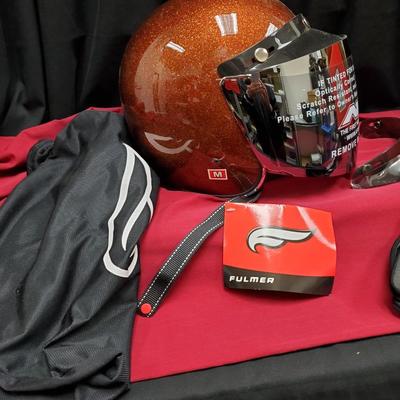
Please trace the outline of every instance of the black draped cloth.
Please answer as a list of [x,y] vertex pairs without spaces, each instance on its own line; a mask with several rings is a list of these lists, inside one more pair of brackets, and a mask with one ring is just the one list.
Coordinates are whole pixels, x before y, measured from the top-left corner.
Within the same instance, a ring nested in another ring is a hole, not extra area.
[[[130,35],[162,0],[0,0],[0,135],[14,135],[24,128],[49,120],[66,116],[92,106],[113,106],[119,104],[118,83],[118,72],[121,56]],[[400,64],[400,2],[396,0],[283,0],[296,13],[302,12],[315,27],[335,33],[347,33],[350,38],[358,73],[361,112],[400,107],[400,88],[397,69]]]
[[[91,106],[113,106],[119,104],[118,83],[118,72],[121,56],[130,35],[162,0],[2,0],[0,4],[0,135],[14,135],[24,128],[49,120],[66,116]],[[396,0],[282,0],[296,13],[302,12],[315,27],[335,33],[347,33],[350,38],[358,73],[361,112],[400,107],[400,88],[397,69],[400,64],[400,2]]]
[[21,129],[49,120],[67,116],[91,106],[110,106],[119,104],[118,83],[118,74],[121,57],[130,35],[162,0],[0,0],[0,134],[7,135],[17,134]]

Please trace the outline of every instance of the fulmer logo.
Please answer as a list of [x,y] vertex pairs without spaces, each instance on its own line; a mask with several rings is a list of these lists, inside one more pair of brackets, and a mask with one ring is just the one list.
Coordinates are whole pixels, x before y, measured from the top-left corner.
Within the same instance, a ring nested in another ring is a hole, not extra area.
[[208,178],[211,180],[228,180],[227,171],[226,169],[208,169]]
[[229,278],[229,282],[244,283],[254,283],[269,284],[273,284],[275,280],[276,279],[272,277],[268,277],[246,276],[241,276],[231,275]]

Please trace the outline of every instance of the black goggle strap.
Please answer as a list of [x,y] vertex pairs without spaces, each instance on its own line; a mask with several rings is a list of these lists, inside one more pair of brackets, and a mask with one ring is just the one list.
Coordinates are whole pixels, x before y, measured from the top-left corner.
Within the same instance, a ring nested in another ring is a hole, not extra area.
[[207,218],[192,230],[179,244],[168,258],[159,271],[155,276],[139,301],[137,308],[137,312],[141,315],[148,318],[154,315],[165,297],[172,286],[201,246],[209,236],[223,225],[224,221],[224,205],[230,202],[253,202],[257,200],[260,192],[258,191],[248,195],[237,197],[221,205]]
[[393,305],[396,310],[400,313],[400,237],[394,244],[391,251],[390,258],[390,284],[393,296]]

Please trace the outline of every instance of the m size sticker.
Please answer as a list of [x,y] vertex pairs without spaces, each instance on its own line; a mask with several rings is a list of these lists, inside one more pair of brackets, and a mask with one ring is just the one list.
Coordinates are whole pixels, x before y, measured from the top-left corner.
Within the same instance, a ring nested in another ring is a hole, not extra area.
[[208,169],[208,178],[211,180],[228,180],[227,170],[225,169]]

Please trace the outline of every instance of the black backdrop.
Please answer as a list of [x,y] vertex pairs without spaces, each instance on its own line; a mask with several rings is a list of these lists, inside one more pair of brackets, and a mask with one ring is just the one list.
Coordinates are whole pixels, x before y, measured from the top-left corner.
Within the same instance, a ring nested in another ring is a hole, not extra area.
[[[24,128],[51,119],[64,117],[90,106],[111,106],[119,104],[118,87],[118,70],[120,59],[129,36],[146,16],[164,0],[0,0],[0,135],[14,135]],[[400,63],[400,0],[282,0],[295,12],[303,12],[315,27],[332,32],[347,33],[350,37],[358,74],[361,111],[369,111],[400,107],[400,91],[398,67]]]

